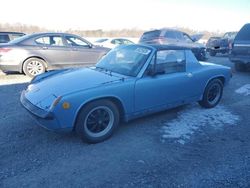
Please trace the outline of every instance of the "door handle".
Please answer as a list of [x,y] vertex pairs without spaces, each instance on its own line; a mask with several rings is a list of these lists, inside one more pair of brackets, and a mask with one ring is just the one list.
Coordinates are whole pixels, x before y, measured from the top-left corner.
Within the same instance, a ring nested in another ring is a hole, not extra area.
[[74,51],[78,51],[78,49],[76,48],[71,49]]
[[44,46],[41,48],[44,50],[48,49],[48,47]]
[[187,77],[193,77],[193,74],[191,73],[187,73]]

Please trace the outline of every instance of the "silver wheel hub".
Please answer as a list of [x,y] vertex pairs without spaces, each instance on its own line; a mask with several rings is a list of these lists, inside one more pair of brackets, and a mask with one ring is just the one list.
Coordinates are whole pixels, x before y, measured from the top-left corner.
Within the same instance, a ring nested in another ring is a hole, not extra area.
[[35,60],[30,61],[27,65],[27,71],[32,75],[36,75],[40,74],[44,72],[44,68],[43,64],[39,61]]

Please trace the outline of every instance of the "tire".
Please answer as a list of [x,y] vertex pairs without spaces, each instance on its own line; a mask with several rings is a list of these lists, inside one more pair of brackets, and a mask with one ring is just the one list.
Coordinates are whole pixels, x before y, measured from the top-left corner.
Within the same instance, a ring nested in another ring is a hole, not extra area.
[[209,52],[210,57],[211,56],[215,56],[216,54],[216,52],[211,50]]
[[44,73],[46,70],[45,64],[47,64],[42,59],[36,58],[30,58],[26,60],[23,65],[23,71],[25,74],[26,75],[30,77],[33,77],[40,74]]
[[101,142],[109,138],[113,133],[118,126],[120,117],[118,109],[116,105],[112,102],[108,100],[99,100],[90,103],[83,107],[80,111],[76,122],[75,129],[78,135],[80,135],[83,140],[84,141],[90,143],[96,143]]
[[200,101],[199,102],[200,105],[205,108],[212,108],[216,106],[220,101],[223,93],[223,83],[218,79],[212,79],[208,84],[205,89],[202,100]]
[[246,71],[246,65],[242,63],[235,62],[234,65],[236,71],[242,72]]

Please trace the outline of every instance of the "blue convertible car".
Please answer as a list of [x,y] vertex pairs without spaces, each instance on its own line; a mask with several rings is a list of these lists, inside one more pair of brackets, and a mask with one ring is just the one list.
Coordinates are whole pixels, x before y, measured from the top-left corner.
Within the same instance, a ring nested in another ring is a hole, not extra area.
[[153,45],[131,45],[127,46],[121,46],[111,51],[104,57],[93,67],[78,69],[72,69],[53,71],[36,76],[31,82],[27,89],[22,92],[21,97],[21,103],[38,121],[44,127],[51,130],[65,130],[69,131],[74,130],[86,141],[92,143],[100,142],[110,137],[121,121],[127,121],[135,118],[181,105],[198,101],[200,105],[206,108],[210,108],[216,106],[222,97],[223,87],[230,79],[232,75],[230,68],[223,66],[210,63],[198,62],[191,51],[182,47]]

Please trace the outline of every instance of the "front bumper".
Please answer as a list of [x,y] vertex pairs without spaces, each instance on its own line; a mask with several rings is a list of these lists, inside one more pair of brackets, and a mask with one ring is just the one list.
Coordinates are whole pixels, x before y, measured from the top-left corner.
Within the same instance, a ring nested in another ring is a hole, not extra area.
[[213,51],[217,53],[228,53],[229,52],[229,48],[227,47],[209,47],[211,48],[207,48],[208,53],[209,51]]
[[39,124],[40,125],[45,128],[49,130],[62,132],[67,132],[73,129],[66,129],[61,127],[60,123],[53,113],[51,112],[46,111],[36,106],[29,101],[25,96],[25,91],[23,91],[20,98],[20,101],[23,106],[32,116],[32,117],[36,119]]
[[32,104],[25,96],[25,91],[22,91],[21,95],[20,100],[23,106],[31,113],[37,116],[38,117],[45,119],[53,119],[53,114],[50,112],[48,112]]

